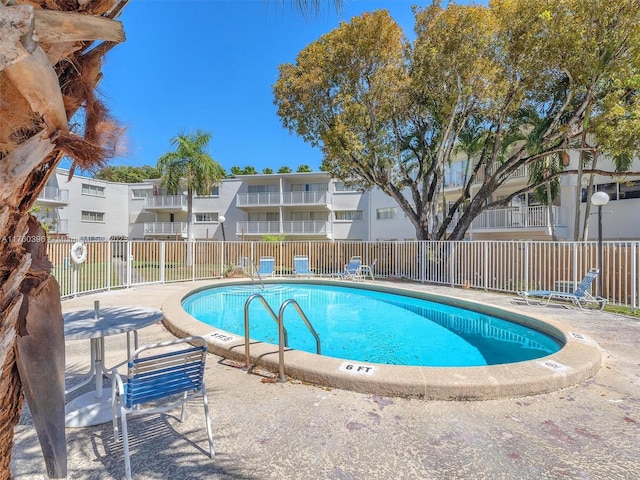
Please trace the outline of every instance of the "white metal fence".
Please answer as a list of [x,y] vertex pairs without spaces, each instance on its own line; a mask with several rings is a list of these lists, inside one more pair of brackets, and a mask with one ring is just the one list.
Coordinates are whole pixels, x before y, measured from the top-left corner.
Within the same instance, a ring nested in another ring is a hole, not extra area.
[[[70,251],[74,241],[51,241],[48,246],[48,255],[53,264],[53,273],[60,285],[62,297],[145,284],[177,282],[219,278],[230,273],[251,275],[261,256],[274,256],[277,277],[293,275],[293,255],[308,255],[313,272],[320,276],[342,271],[351,256],[360,255],[366,265],[376,260],[374,275],[381,278],[400,278],[420,282],[513,293],[521,290],[544,289],[572,291],[588,270],[599,265],[597,242],[480,241],[444,242],[417,241],[411,242],[338,242],[308,241],[286,242],[154,241],[122,241],[86,242],[87,255],[85,263],[77,265],[70,260]],[[602,269],[602,292],[597,292],[615,304],[637,308],[640,296],[640,242],[603,242]],[[600,284],[598,279],[591,289],[596,290]]]

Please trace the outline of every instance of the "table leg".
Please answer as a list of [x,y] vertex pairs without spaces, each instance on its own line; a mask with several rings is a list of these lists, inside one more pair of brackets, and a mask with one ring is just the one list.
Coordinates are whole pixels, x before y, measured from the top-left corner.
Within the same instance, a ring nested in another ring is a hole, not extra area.
[[[112,420],[111,401],[111,388],[103,389],[103,374],[109,373],[104,366],[104,337],[94,339],[91,339],[91,347],[90,345],[92,365],[90,371],[91,376],[82,385],[87,384],[93,377],[95,380],[95,389],[79,396],[67,403],[65,407],[65,425],[68,427],[80,427],[99,424],[108,422]],[[71,391],[76,389],[80,386],[75,386]]]

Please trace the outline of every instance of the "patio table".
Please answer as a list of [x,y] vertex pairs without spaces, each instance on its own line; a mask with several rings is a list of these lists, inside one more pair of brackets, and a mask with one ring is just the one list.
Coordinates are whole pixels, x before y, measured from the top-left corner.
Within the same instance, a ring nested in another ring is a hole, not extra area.
[[75,398],[65,405],[65,423],[67,427],[80,427],[104,423],[112,420],[111,399],[111,388],[103,388],[103,375],[109,375],[109,369],[104,366],[105,352],[104,338],[116,334],[127,333],[127,353],[130,354],[130,338],[129,333],[134,332],[134,348],[138,347],[137,330],[144,327],[160,322],[164,316],[163,312],[159,309],[144,307],[125,307],[99,308],[99,303],[95,301],[94,310],[73,311],[64,314],[64,334],[66,340],[90,339],[91,366],[86,379],[64,392],[68,394],[93,381],[95,385],[94,389]]

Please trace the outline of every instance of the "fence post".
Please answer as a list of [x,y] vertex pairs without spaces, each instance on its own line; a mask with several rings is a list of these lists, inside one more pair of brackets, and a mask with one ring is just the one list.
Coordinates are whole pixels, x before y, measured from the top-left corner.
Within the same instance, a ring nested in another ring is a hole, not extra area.
[[72,262],[72,293],[75,298],[77,295],[78,289],[77,291],[78,284],[77,286],[78,280],[78,275],[77,270],[78,272],[79,265],[74,262]]
[[451,242],[450,245],[449,259],[450,271],[449,275],[450,277],[450,286],[453,287],[455,286],[454,278],[455,272],[455,242]]
[[128,241],[127,244],[126,269],[127,267],[126,282],[125,288],[130,288],[132,284],[132,241]]
[[637,252],[640,242],[634,242],[631,246],[631,293],[632,297],[631,301],[632,305],[632,312],[635,313],[635,311],[638,306],[638,301],[637,290],[639,286],[637,280],[638,271],[637,270]]
[[488,243],[487,241],[483,241],[483,263],[484,271],[483,275],[484,279],[483,281],[484,287],[484,292],[488,291],[488,285],[489,281],[488,276],[489,275],[488,270],[489,261],[488,256]]
[[191,281],[195,280],[196,257],[196,246],[197,244],[195,240],[191,239],[189,241],[191,245],[191,258],[192,276]]
[[529,276],[529,242],[525,240],[524,247],[524,280],[523,291],[529,291],[529,286],[528,282]]
[[165,247],[166,243],[163,239],[160,244],[160,281],[163,285],[165,282],[165,276],[166,256],[166,252]]
[[575,290],[579,281],[578,276],[579,275],[578,270],[578,246],[575,242],[572,244],[573,260],[573,276],[572,274],[573,280],[573,284],[572,288]]
[[420,280],[422,283],[426,283],[426,277],[427,279],[426,270],[426,240],[422,240],[421,242],[420,240],[420,248],[421,252],[420,257]]
[[111,279],[112,261],[113,257],[112,252],[112,248],[111,241],[107,241],[107,252],[106,271],[105,273],[107,278],[106,279],[106,283],[107,291],[110,291],[111,287]]

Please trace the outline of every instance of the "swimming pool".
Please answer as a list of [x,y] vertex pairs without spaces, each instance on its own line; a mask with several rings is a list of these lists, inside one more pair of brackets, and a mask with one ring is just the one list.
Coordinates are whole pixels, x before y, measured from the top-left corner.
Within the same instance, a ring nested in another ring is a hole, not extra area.
[[[200,321],[236,335],[244,335],[244,310],[247,299],[254,294],[260,294],[276,314],[286,300],[293,299],[298,303],[319,336],[323,356],[382,364],[441,367],[461,367],[495,365],[526,361],[543,357],[557,352],[564,344],[543,332],[489,315],[458,307],[397,294],[343,286],[294,283],[267,285],[262,288],[251,285],[221,287],[200,291],[183,299],[182,306],[189,314]],[[252,300],[249,307],[250,339],[273,344],[278,344],[278,325],[261,302]],[[290,349],[316,353],[316,340],[304,323],[295,308],[287,308],[283,316]]]
[[[550,392],[575,385],[593,377],[602,366],[602,354],[598,345],[588,334],[571,329],[560,321],[562,311],[516,305],[518,301],[503,295],[489,294],[479,291],[437,287],[424,284],[382,281],[370,282],[341,282],[329,279],[289,279],[287,283],[305,285],[344,285],[364,290],[396,294],[404,297],[428,300],[441,304],[455,306],[499,318],[543,332],[564,344],[557,352],[537,359],[502,364],[465,367],[392,365],[319,355],[291,348],[284,349],[283,359],[276,344],[254,340],[250,342],[250,363],[258,369],[248,369],[249,374],[255,372],[262,378],[269,372],[277,372],[280,380],[281,364],[291,382],[317,385],[328,389],[337,388],[376,395],[397,396],[439,400],[482,400],[524,396]],[[183,309],[184,301],[201,292],[220,287],[256,288],[254,283],[244,279],[229,279],[214,282],[201,281],[172,285],[162,305],[164,326],[177,337],[196,335],[204,337],[208,343],[209,352],[222,357],[219,361],[234,369],[247,364],[245,335],[233,333],[197,320]],[[568,309],[565,316],[576,317],[577,323],[588,322],[588,315]],[[208,308],[215,310],[227,309],[224,303],[209,302]],[[279,287],[279,280],[264,280],[265,287]]]

